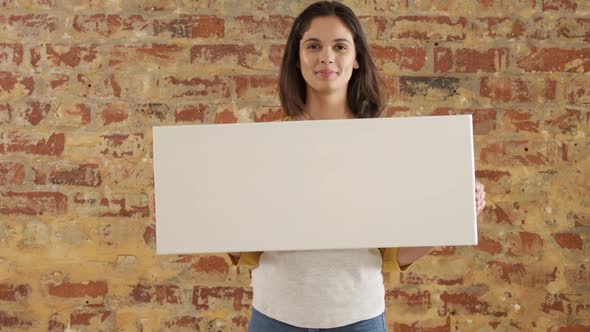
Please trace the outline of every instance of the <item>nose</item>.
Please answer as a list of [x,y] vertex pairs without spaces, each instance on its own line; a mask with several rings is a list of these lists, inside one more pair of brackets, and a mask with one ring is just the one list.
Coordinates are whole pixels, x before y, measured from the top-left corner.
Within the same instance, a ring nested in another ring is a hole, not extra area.
[[320,61],[320,63],[333,63],[334,61],[334,55],[332,51],[329,47],[325,47],[325,48],[321,50],[319,59]]

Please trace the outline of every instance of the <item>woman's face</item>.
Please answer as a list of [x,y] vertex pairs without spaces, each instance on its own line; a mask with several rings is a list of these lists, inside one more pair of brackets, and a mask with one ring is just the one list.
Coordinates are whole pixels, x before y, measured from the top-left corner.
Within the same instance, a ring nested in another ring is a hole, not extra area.
[[346,91],[348,83],[351,77],[353,69],[357,69],[359,65],[356,59],[355,47],[352,34],[340,19],[334,16],[327,17],[317,17],[312,20],[308,30],[304,34],[300,42],[300,49],[299,53],[300,65],[300,69],[308,87],[321,93],[329,93],[339,91]]

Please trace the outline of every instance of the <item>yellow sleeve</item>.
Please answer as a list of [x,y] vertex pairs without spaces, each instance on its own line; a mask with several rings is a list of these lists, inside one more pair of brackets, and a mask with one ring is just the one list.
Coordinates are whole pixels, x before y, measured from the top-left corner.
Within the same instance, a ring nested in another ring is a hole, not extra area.
[[229,257],[233,265],[244,266],[252,267],[253,268],[258,266],[260,258],[261,253],[263,252],[242,252],[239,258],[236,258],[231,255],[227,254]]
[[382,258],[383,264],[382,268],[383,272],[393,272],[406,271],[412,264],[400,268],[397,257],[398,248],[379,248]]

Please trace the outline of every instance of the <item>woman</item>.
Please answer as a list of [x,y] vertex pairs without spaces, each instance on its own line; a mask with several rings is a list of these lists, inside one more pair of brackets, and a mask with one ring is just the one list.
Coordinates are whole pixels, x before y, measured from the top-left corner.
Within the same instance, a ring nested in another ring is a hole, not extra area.
[[[384,270],[402,270],[429,251],[431,247],[408,248],[355,249],[268,252],[258,253],[231,253],[233,263],[255,266],[252,272],[253,305],[249,328],[249,332],[284,331],[308,331],[313,328],[327,331],[386,331],[385,318],[384,286],[382,274]],[[335,2],[318,2],[307,7],[296,19],[289,35],[280,73],[280,95],[282,105],[287,114],[286,120],[310,120],[378,117],[384,104],[379,85],[377,71],[369,53],[366,37],[355,14],[345,5]],[[481,184],[477,182],[476,191],[477,214],[485,207],[485,193]]]

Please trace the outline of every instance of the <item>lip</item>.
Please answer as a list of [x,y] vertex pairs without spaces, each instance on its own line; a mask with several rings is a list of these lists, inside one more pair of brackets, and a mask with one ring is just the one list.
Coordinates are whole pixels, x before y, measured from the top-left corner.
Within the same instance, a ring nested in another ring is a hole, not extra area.
[[321,70],[316,72],[317,75],[323,78],[328,78],[337,74],[337,72],[329,70]]

